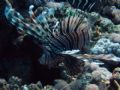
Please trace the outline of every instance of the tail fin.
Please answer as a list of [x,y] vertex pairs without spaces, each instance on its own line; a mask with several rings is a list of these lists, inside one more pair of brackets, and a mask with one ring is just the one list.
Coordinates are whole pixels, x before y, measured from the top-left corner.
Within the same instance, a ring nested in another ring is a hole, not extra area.
[[84,68],[84,61],[81,60],[76,58],[77,57],[75,57],[68,55],[65,54],[64,56],[63,54],[64,58],[63,62],[67,71],[70,75],[76,75],[82,73]]

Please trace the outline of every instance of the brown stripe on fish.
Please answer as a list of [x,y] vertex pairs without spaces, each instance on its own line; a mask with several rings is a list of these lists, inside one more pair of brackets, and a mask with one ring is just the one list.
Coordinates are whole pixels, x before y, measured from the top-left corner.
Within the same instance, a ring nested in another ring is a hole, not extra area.
[[70,42],[72,42],[69,35],[66,33],[69,33],[69,17],[67,18],[61,22],[61,26],[60,30],[63,36],[65,36],[68,41],[69,45],[68,46],[69,50],[72,46]]
[[81,26],[80,27],[79,25],[78,30],[77,32],[79,37],[78,40],[78,48],[81,49],[83,45],[83,36],[81,30],[80,32]]
[[52,37],[49,37],[48,40],[51,44],[51,46],[55,46],[59,48],[60,49],[61,49],[66,46],[60,41],[62,40],[59,40],[59,38],[52,35]]
[[[50,67],[62,62],[64,63],[66,68],[68,71],[69,72],[74,75],[75,74],[76,74],[82,71],[83,65],[84,67],[84,62],[79,61],[77,58],[67,55],[64,55],[60,53],[63,51],[76,49],[80,49],[81,50],[85,45],[88,41],[87,39],[90,39],[88,38],[89,34],[88,36],[89,32],[88,34],[90,28],[88,24],[88,21],[84,19],[86,18],[84,18],[79,16],[75,16],[73,17],[69,17],[65,18],[61,21],[60,22],[60,30],[54,32],[52,33],[54,34],[50,33],[48,39],[47,37],[48,43],[48,47],[49,47],[47,51],[45,49],[43,56],[41,58],[41,63],[44,64],[48,64],[49,67],[50,65]],[[64,60],[61,60],[61,58],[64,58]],[[58,60],[57,58],[58,56]],[[70,60],[69,58],[70,56]]]
[[[88,34],[90,28],[86,25],[87,23],[87,21],[85,22],[83,17],[74,16],[76,17],[71,16],[73,17],[69,17],[65,18],[62,22],[61,20],[61,25],[60,25],[61,27],[59,33],[57,32],[56,31],[57,35],[54,35],[56,34],[50,36],[49,40],[52,45],[56,47],[54,48],[61,48],[61,50],[69,50],[76,49],[80,49],[85,45],[88,40],[86,40],[90,38],[88,36],[89,32]],[[65,49],[62,49],[63,48]]]
[[115,5],[115,2],[117,1],[113,0],[66,0],[72,7],[81,9],[81,10],[89,12],[101,12],[104,7],[106,6],[110,6]]

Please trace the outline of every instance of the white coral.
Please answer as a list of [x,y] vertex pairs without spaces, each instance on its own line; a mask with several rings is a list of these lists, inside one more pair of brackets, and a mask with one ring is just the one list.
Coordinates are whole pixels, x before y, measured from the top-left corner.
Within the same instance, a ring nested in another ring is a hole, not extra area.
[[118,43],[114,43],[109,40],[110,39],[103,38],[99,40],[98,41],[95,46],[91,49],[91,52],[94,54],[106,54],[113,53],[113,52],[117,54],[118,56],[120,53],[120,44]]

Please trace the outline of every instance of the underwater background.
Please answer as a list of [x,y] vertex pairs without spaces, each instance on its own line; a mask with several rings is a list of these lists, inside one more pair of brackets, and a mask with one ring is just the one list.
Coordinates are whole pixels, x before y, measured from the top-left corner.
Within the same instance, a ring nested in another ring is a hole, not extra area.
[[120,0],[0,0],[0,90],[120,90]]

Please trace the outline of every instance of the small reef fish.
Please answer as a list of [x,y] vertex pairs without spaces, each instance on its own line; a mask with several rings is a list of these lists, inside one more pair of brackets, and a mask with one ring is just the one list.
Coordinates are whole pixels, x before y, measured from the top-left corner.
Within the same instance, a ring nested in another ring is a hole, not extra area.
[[[24,18],[20,13],[15,10],[9,2],[10,1],[6,0],[7,5],[5,9],[5,15],[7,19],[11,24],[15,25],[18,29],[23,31],[27,34],[32,36],[39,41],[42,41],[43,45],[43,54],[40,58],[39,60],[41,64],[44,64],[50,66],[48,67],[53,67],[57,65],[62,62],[63,62],[65,66],[69,73],[73,75],[78,73],[81,72],[82,72],[84,65],[84,61],[82,61],[72,56],[60,53],[62,52],[62,51],[78,49],[81,50],[89,43],[90,39],[90,34],[91,28],[88,21],[87,20],[84,16],[72,16],[64,18],[60,20],[60,29],[56,31],[53,31],[48,29],[44,29],[41,24],[37,22],[34,18],[30,16],[32,21],[31,22]],[[32,6],[31,8],[33,8]]]

